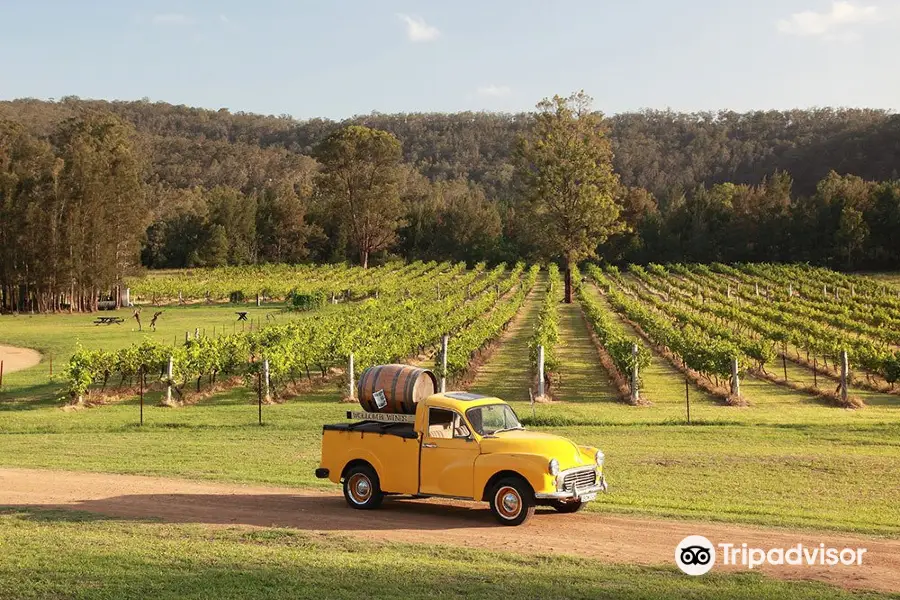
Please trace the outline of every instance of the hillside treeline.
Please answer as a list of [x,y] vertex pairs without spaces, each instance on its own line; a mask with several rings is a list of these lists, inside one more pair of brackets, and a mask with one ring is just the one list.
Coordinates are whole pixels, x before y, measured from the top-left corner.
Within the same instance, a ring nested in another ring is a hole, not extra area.
[[[254,262],[356,260],[345,229],[325,205],[316,185],[315,149],[328,135],[351,123],[391,132],[401,141],[404,173],[399,186],[405,214],[393,244],[379,255],[497,261],[531,256],[532,250],[520,209],[513,155],[518,136],[530,125],[530,115],[488,113],[365,115],[339,122],[317,119],[307,121],[148,102],[106,102],[66,98],[58,102],[23,100],[0,103],[0,282],[10,299],[25,285],[38,289],[69,289],[68,298],[113,285],[125,273],[139,267],[175,267]],[[900,116],[879,110],[817,109],[742,113],[729,112],[688,114],[654,111],[622,114],[605,119],[622,188],[618,199],[630,231],[613,236],[598,252],[608,261],[689,260],[804,260],[841,268],[881,268],[895,266],[900,258],[900,185],[891,182],[900,177]],[[126,182],[103,182],[102,164],[131,172]]]

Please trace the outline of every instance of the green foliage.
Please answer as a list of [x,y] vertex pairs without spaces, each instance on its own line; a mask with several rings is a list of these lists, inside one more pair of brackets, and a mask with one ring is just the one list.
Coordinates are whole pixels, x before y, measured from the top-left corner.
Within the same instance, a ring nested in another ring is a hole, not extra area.
[[316,291],[318,292],[306,293],[294,293],[291,298],[291,305],[294,310],[307,311],[318,309],[325,305],[327,298],[326,294],[322,291]]
[[556,347],[559,341],[559,318],[558,309],[560,289],[562,282],[558,266],[554,263],[550,263],[547,268],[548,274],[547,292],[541,305],[537,322],[529,342],[530,358],[533,372],[538,373],[538,350],[541,345],[544,349],[544,368],[546,373],[554,373],[559,367]]
[[320,194],[331,203],[331,214],[348,234],[359,254],[361,266],[367,267],[370,254],[390,247],[396,242],[397,230],[405,224],[400,194],[402,148],[400,141],[390,133],[358,125],[350,125],[331,134],[317,146],[314,156],[323,165],[317,180]]
[[564,258],[568,266],[586,258],[595,256],[596,247],[605,241],[609,235],[623,229],[618,221],[620,208],[616,201],[619,183],[612,164],[613,155],[602,116],[591,109],[592,99],[581,92],[564,99],[559,96],[539,102],[530,132],[521,137],[516,154],[518,173],[521,180],[533,241],[547,259]]
[[[637,338],[623,336],[611,320],[610,316],[591,295],[587,293],[580,281],[582,277],[576,268],[573,274],[573,281],[578,282],[576,286],[576,292],[578,299],[593,330],[601,344],[608,352],[621,376],[629,380],[634,367],[637,366],[639,378],[651,360],[651,353]],[[588,273],[598,270],[595,266],[589,264]],[[635,345],[638,350],[637,354],[633,353]]]

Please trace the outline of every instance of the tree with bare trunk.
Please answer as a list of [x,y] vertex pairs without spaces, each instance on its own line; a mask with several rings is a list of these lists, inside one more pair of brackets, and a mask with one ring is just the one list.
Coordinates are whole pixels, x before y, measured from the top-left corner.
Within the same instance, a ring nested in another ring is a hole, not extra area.
[[335,218],[349,234],[350,240],[359,254],[360,264],[367,269],[370,253],[391,248],[396,242],[398,229],[404,226],[404,207],[399,193],[402,175],[402,145],[395,136],[387,132],[356,125],[337,130],[317,146],[315,156],[323,166],[317,180],[319,193],[330,207]]
[[563,259],[565,266],[565,302],[572,303],[571,267],[579,261],[596,256],[596,249],[611,235],[624,229],[624,224],[620,219],[620,208],[616,200],[620,182],[612,167],[613,155],[602,114],[591,110],[592,99],[582,91],[565,98],[558,96],[538,102],[529,131],[520,137],[516,153],[517,165],[516,173],[526,209],[527,227],[537,249],[549,260]]

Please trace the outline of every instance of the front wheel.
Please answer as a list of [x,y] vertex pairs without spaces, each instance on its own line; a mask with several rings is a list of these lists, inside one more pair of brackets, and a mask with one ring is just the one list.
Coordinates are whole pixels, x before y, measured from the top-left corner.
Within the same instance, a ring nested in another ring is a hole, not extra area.
[[377,474],[373,468],[367,465],[361,465],[352,468],[345,474],[343,489],[345,498],[349,506],[356,509],[366,510],[378,508],[384,499],[384,495],[380,488],[380,484]]
[[490,508],[496,519],[503,525],[513,526],[522,524],[533,516],[536,504],[533,493],[528,485],[519,478],[507,478],[502,480],[495,486],[490,498]]
[[570,501],[554,500],[549,503],[557,512],[566,514],[575,513],[581,510],[585,503],[578,500]]

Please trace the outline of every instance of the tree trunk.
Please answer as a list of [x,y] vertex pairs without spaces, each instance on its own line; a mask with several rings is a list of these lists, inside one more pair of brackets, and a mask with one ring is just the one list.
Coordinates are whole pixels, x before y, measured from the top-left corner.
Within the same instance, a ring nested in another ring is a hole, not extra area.
[[360,251],[360,257],[361,265],[363,269],[367,269],[368,267],[368,258],[369,254],[368,250],[364,249]]
[[572,282],[571,278],[572,274],[571,263],[567,258],[565,268],[565,304],[572,304]]

